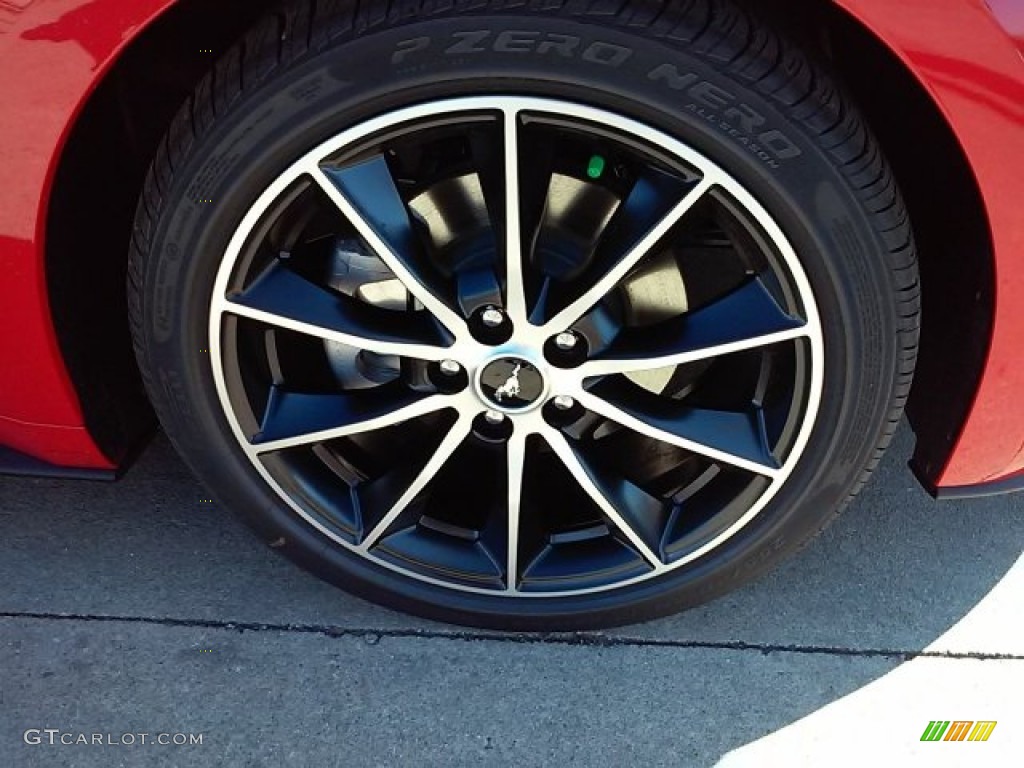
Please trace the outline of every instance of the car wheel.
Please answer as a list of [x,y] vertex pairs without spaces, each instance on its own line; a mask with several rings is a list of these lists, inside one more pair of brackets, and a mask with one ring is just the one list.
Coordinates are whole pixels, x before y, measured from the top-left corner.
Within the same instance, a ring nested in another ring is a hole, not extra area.
[[163,426],[182,455],[212,491],[274,547],[340,587],[393,607],[441,620],[508,629],[579,629],[638,621],[695,605],[747,581],[812,537],[859,489],[891,437],[910,386],[917,344],[919,296],[911,229],[891,174],[855,110],[821,70],[750,14],[726,2],[671,3],[656,14],[642,2],[626,2],[614,13],[567,3],[530,10],[508,1],[470,9],[368,2],[281,11],[226,53],[184,106],[159,149],[139,205],[129,271],[131,319],[140,366]]

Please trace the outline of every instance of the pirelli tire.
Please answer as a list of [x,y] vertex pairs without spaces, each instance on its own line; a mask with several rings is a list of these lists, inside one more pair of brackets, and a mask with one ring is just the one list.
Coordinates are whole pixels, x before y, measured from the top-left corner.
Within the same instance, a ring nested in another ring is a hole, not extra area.
[[[800,548],[860,490],[893,435],[911,385],[918,339],[919,291],[912,229],[892,175],[859,112],[820,63],[774,32],[771,21],[727,0],[616,3],[328,2],[286,4],[224,53],[179,112],[153,162],[137,212],[128,279],[133,339],[151,398],[173,444],[210,490],[278,551],[347,591],[404,611],[461,624],[521,630],[570,630],[635,622],[687,608],[738,587]],[[676,297],[654,302],[656,323],[633,305],[650,296],[650,273]],[[377,480],[402,476],[408,492],[384,492]],[[624,371],[668,361],[663,378]],[[371,411],[384,427],[375,433],[361,419]],[[388,280],[394,295],[364,290]]]

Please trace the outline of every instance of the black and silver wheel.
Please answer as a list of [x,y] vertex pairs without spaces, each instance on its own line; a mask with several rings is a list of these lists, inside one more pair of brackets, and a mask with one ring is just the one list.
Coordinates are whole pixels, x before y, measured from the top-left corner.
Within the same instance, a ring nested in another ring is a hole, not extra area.
[[[217,72],[197,92],[154,168],[139,215],[130,283],[136,341],[152,398],[173,441],[204,480],[272,544],[335,583],[380,602],[433,617],[510,628],[572,628],[628,622],[692,605],[746,580],[810,537],[850,497],[890,436],[912,374],[918,297],[909,227],[876,146],[827,84],[789,108],[783,85],[764,93],[734,64],[744,56],[767,67],[765,50],[738,52],[726,67],[694,40],[679,42],[608,20],[511,11],[473,17],[446,14],[330,36],[349,17],[291,18],[307,45],[263,39],[259,30],[220,69],[241,70],[240,85],[218,86]],[[699,4],[711,25],[744,17],[723,3]],[[584,47],[596,19],[603,25],[598,46]],[[352,60],[364,69],[337,74]]]

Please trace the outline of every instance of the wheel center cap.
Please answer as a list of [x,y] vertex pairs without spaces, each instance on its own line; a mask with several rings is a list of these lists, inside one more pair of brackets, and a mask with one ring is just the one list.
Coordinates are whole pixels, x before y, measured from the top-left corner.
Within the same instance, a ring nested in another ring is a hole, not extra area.
[[546,386],[543,374],[535,365],[524,359],[512,356],[496,358],[482,368],[478,377],[477,385],[481,397],[490,405],[500,410],[509,411],[520,411],[528,409],[538,401],[544,393]]

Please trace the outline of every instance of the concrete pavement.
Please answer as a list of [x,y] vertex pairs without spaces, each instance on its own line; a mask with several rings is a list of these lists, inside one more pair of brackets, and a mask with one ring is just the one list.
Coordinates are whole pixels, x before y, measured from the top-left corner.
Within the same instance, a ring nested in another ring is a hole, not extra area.
[[[904,466],[912,441],[904,430],[867,490],[837,523],[803,554],[759,583],[679,617],[603,633],[547,637],[478,632],[408,618],[364,603],[319,582],[270,552],[204,493],[160,437],[127,476],[116,485],[0,477],[0,766],[327,766],[580,765],[749,766],[847,764],[1020,766],[1024,735],[1024,496],[938,504],[922,493]],[[202,745],[25,743],[25,730],[50,728],[65,734],[202,734]],[[987,743],[920,743],[921,733],[935,719],[997,720],[998,725]]]

